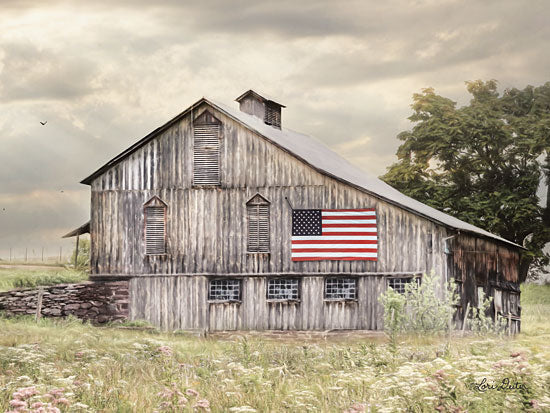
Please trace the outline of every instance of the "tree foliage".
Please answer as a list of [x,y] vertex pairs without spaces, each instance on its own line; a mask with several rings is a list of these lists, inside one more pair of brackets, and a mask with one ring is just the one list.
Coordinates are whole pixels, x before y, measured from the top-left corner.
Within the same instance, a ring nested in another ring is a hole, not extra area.
[[540,207],[537,189],[542,177],[550,178],[550,81],[539,87],[528,86],[521,90],[514,88],[499,94],[496,80],[485,81],[478,80],[465,83],[472,97],[468,106],[457,108],[456,102],[435,93],[434,89],[427,88],[413,95],[412,114],[409,118],[414,124],[412,130],[400,133],[397,138],[403,141],[397,152],[398,161],[389,167],[382,179],[407,195],[465,221],[527,247],[522,263],[523,280],[529,266],[537,268],[549,262],[542,249],[550,239],[550,205]]

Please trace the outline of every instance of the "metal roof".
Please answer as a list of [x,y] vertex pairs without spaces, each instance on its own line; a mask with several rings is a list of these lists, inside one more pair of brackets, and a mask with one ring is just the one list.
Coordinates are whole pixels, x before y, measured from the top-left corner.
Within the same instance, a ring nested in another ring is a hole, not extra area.
[[414,213],[436,222],[455,229],[472,233],[497,240],[516,247],[523,248],[522,246],[428,206],[405,195],[376,177],[364,171],[353,165],[318,140],[306,135],[284,128],[278,129],[266,124],[260,119],[256,117],[205,98],[202,98],[188,109],[148,135],[113,159],[80,183],[91,184],[92,180],[103,172],[152,139],[159,133],[165,130],[202,103],[206,103],[237,121],[247,128],[256,132],[279,147],[305,162],[315,169],[324,174],[349,184],[376,197]]

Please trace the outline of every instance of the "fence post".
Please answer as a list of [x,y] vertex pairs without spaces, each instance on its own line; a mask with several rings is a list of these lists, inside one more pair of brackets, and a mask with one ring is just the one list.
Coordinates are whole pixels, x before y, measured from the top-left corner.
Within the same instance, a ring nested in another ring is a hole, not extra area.
[[35,321],[39,321],[37,320],[41,318],[42,301],[43,295],[43,289],[41,286],[38,290],[37,295],[37,305],[36,310]]
[[76,240],[76,245],[75,256],[74,267],[76,270],[78,261],[77,262],[78,257],[79,243],[79,235],[77,235]]
[[462,328],[462,336],[464,336],[465,326],[466,328],[466,323],[469,313],[470,308],[470,304],[468,301],[465,314],[463,321]]

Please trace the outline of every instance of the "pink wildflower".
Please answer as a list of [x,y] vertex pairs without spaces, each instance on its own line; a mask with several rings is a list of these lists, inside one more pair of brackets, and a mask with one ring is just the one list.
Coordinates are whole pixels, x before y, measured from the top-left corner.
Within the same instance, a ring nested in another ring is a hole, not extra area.
[[25,407],[27,407],[27,403],[24,401],[16,399],[9,401],[9,405],[16,408],[17,409]]
[[366,411],[366,407],[365,404],[359,403],[355,403],[351,405],[350,408],[345,411],[345,413],[362,413]]
[[30,397],[39,393],[37,389],[33,386],[32,387],[22,388],[13,393],[13,397],[16,399],[24,400]]
[[38,402],[33,403],[30,407],[34,409],[38,409],[39,408],[44,407],[44,403],[38,401]]
[[163,354],[167,356],[171,356],[173,353],[172,349],[168,346],[162,346],[158,348],[158,351]]
[[62,404],[67,406],[70,405],[70,401],[66,398],[64,397],[62,397],[53,401],[55,402],[53,403],[58,404]]
[[204,399],[199,399],[193,407],[196,409],[202,409],[206,411],[210,411],[210,404],[208,400]]
[[193,389],[188,389],[187,388],[186,393],[188,396],[197,397],[199,394],[199,392]]
[[75,353],[75,358],[82,358],[84,356],[84,352],[80,351]]
[[63,395],[64,391],[64,388],[57,388],[59,389],[54,389],[50,390],[49,394],[50,394],[57,398]]
[[443,380],[445,377],[446,376],[444,371],[443,370],[439,370],[434,373],[434,377],[438,380]]

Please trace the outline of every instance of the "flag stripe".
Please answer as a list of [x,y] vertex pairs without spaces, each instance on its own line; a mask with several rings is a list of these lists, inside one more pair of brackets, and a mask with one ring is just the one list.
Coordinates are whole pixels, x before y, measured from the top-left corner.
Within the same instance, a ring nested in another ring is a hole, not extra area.
[[377,213],[373,210],[362,210],[358,209],[360,210],[323,210],[322,213],[322,217],[336,216],[357,215],[362,216],[360,215],[369,216],[375,216],[376,214]]
[[311,261],[332,260],[338,260],[349,261],[362,260],[377,261],[377,257],[354,257],[356,256],[350,257],[332,257],[328,258],[323,256],[317,256],[315,257],[294,257],[293,256],[292,261]]
[[318,252],[303,252],[293,253],[293,256],[298,257],[313,257],[322,255],[323,257],[376,257],[378,253],[359,253],[355,252],[351,253],[341,252],[324,252],[321,254]]
[[346,228],[350,227],[357,228],[376,228],[376,224],[372,224],[356,223],[356,224],[345,222],[347,223],[337,223],[331,222],[329,223],[324,223],[322,224],[322,228]]
[[323,228],[322,232],[323,234],[332,235],[337,235],[334,233],[351,233],[356,233],[360,235],[375,235],[378,229],[374,228],[358,228],[354,227],[352,228]]
[[[348,244],[353,241],[352,245],[363,244],[373,245],[377,245],[376,241],[370,240],[356,240],[356,241],[345,239],[347,240],[324,240],[320,237],[316,237],[320,239],[310,240],[295,240],[293,236],[292,244],[309,244],[313,243],[317,245],[320,244],[332,244],[336,245],[343,244]],[[325,238],[327,237],[322,237]]]
[[326,235],[328,236],[293,236],[291,240],[299,240],[297,241],[304,240],[372,240],[377,240],[377,236],[357,236],[353,235],[341,236]]
[[303,253],[314,252],[317,254],[327,255],[327,253],[335,252],[338,253],[349,253],[353,252],[368,253],[377,253],[377,248],[332,248],[328,249],[310,248],[293,248],[292,251],[293,254],[296,255],[296,253]]
[[319,243],[314,243],[300,244],[293,242],[292,247],[293,250],[297,248],[311,248],[324,249],[328,249],[335,248],[333,249],[346,248],[360,248],[377,249],[377,243],[371,243],[359,244],[355,243],[335,244],[331,242],[327,243],[317,244]]
[[331,216],[327,217],[322,217],[323,222],[330,223],[356,223],[375,224],[376,220],[369,216],[362,217],[360,216]]

